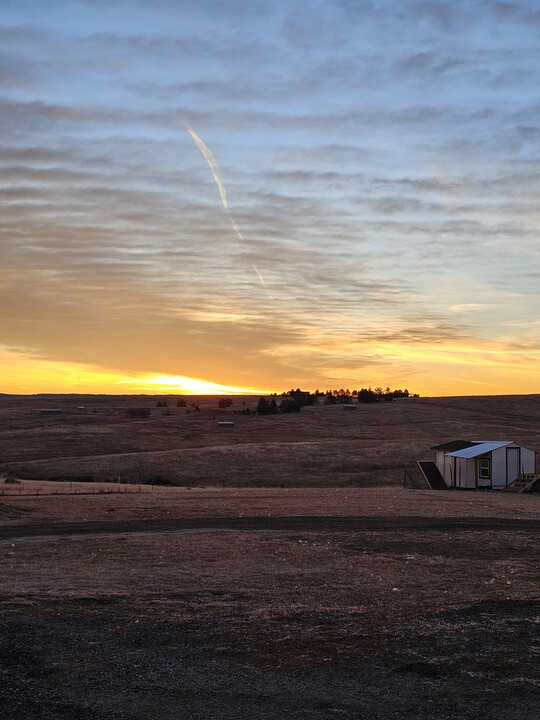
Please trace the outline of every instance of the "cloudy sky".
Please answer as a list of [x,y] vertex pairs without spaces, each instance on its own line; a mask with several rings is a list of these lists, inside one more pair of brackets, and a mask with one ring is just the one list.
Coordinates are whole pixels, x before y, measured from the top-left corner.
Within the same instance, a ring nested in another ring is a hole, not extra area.
[[[540,383],[540,9],[537,2],[343,0],[0,0],[0,171],[1,237],[0,392],[81,391],[130,392],[205,388],[194,380],[240,388],[266,389],[392,386],[432,395],[539,393]],[[218,164],[212,170],[206,159],[186,126],[206,145]]]

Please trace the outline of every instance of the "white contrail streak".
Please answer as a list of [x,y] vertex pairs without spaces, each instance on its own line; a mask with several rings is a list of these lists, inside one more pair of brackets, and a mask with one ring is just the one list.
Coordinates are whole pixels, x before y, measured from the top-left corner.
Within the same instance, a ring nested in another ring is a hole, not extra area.
[[[211,172],[216,185],[218,189],[223,207],[238,238],[243,244],[245,240],[236,223],[230,211],[228,206],[226,189],[221,179],[218,164],[212,152],[191,126],[184,122],[184,127],[190,135],[209,166]],[[253,263],[253,267],[260,280],[262,286],[266,291],[271,300],[275,300],[266,285],[262,276],[257,268]]]
[[267,287],[262,276],[257,267],[253,264],[252,265],[255,271],[258,276],[263,287],[266,291],[270,298],[270,299],[274,300],[274,298]]
[[221,180],[219,173],[219,167],[213,154],[207,146],[193,129],[187,124],[185,124],[186,131],[190,134],[196,145],[205,159],[212,173],[215,182],[218,188],[223,206],[226,211],[229,212],[227,200],[226,190]]

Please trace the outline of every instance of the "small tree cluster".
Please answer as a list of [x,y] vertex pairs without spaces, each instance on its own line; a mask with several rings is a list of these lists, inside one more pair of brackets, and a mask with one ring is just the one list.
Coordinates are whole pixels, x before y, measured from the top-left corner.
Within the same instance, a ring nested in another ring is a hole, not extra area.
[[218,402],[218,408],[223,409],[225,409],[232,406],[234,401],[230,398],[221,398]]
[[177,407],[186,407],[186,403],[184,399],[183,398],[179,398],[177,401]]
[[363,388],[358,393],[358,402],[363,403],[388,402],[392,401],[394,398],[403,397],[409,397],[409,392],[407,389],[403,390],[396,390],[392,391],[388,386],[385,391],[380,387],[376,387],[374,390]]
[[279,405],[279,409],[280,413],[297,413],[301,411],[302,406],[300,402],[296,399],[292,397],[284,397]]
[[299,387],[295,390],[290,390],[288,394],[289,398],[293,399],[300,407],[312,406],[317,404],[318,400],[317,394],[313,394],[308,391],[302,391]]
[[350,402],[351,399],[358,399],[359,402],[364,403],[388,401],[398,397],[410,397],[408,396],[418,397],[418,395],[411,395],[407,389],[403,390],[399,389],[392,390],[388,386],[384,391],[381,387],[377,387],[373,390],[371,388],[363,388],[359,390],[339,389],[329,390],[322,392],[316,389],[315,396],[324,396],[326,404],[331,404],[343,402]]
[[263,397],[261,397],[258,402],[257,409],[257,415],[275,415],[279,413],[278,407],[274,398],[272,398],[269,400]]

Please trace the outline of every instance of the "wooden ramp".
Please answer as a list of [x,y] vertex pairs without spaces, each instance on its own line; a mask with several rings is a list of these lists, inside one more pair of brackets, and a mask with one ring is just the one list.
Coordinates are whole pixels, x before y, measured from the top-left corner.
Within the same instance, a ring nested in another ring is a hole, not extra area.
[[436,490],[447,490],[448,487],[434,461],[417,461],[418,466],[430,488]]
[[520,474],[514,481],[504,488],[505,491],[520,493],[540,492],[540,474]]

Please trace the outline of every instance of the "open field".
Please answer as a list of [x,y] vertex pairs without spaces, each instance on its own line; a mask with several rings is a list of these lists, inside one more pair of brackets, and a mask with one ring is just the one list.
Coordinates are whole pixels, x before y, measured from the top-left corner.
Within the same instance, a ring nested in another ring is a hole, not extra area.
[[[10,470],[17,476],[27,478],[155,483],[166,482],[186,487],[222,486],[351,486],[368,487],[401,484],[404,466],[414,469],[416,459],[432,459],[431,445],[454,438],[515,440],[535,449],[540,449],[540,395],[529,396],[410,399],[406,401],[359,406],[353,413],[335,405],[304,408],[300,414],[261,417],[233,415],[217,411],[217,398],[190,398],[202,408],[197,414],[190,408],[176,408],[176,398],[167,399],[171,409],[179,414],[162,416],[155,403],[164,398],[87,396],[45,398],[27,397],[0,397],[0,470]],[[128,418],[128,408],[153,407],[152,419]],[[236,410],[256,405],[256,398],[236,399]],[[56,406],[63,410],[59,415],[40,415],[40,408]],[[235,427],[219,427],[217,418],[234,418]]]
[[[216,426],[216,399],[198,399],[202,412],[139,420],[127,418],[127,408],[156,404],[149,398],[55,398],[60,415],[41,416],[38,409],[54,404],[37,398],[0,398],[0,468],[22,479],[19,483],[0,483],[0,716],[15,720],[236,720],[243,717],[264,720],[387,720],[537,720],[540,703],[540,496],[492,492],[441,492],[401,489],[403,466],[431,456],[429,446],[452,438],[509,439],[540,449],[540,397],[424,399],[362,407],[353,412],[337,407],[308,408],[297,415],[270,417],[236,416],[233,429]],[[177,483],[179,488],[151,484],[155,480]]]
[[242,717],[267,719],[312,718],[488,719],[537,720],[540,701],[540,574],[539,563],[540,496],[377,489],[172,489],[141,493],[3,497],[0,506],[1,633],[3,650],[0,662],[0,713],[11,720],[77,718],[116,720],[186,718],[231,720]]

